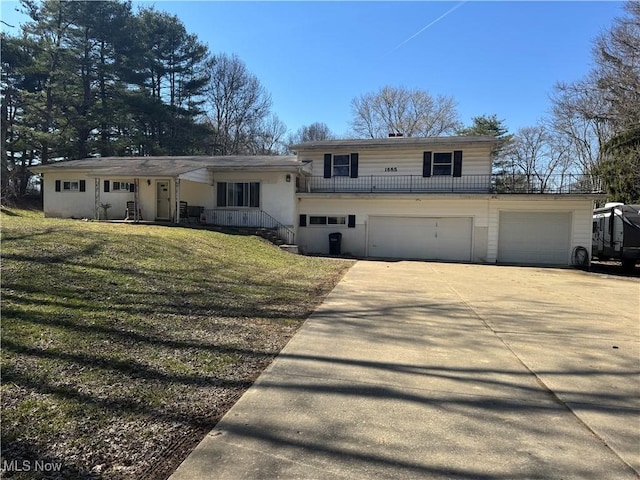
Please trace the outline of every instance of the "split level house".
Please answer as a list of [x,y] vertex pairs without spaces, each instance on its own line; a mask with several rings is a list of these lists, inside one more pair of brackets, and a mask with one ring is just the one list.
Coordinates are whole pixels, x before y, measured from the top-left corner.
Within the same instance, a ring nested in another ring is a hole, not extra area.
[[590,250],[593,200],[604,198],[593,178],[566,174],[542,179],[520,173],[492,174],[492,153],[496,146],[496,138],[485,136],[431,137],[393,137],[381,139],[312,141],[292,146],[297,155],[285,156],[156,157],[98,158],[59,162],[32,169],[41,175],[46,217],[102,218],[150,221],[194,222],[221,226],[274,228],[286,243],[295,244],[306,254],[340,253],[359,257],[438,260],[483,263],[570,265],[579,246]]

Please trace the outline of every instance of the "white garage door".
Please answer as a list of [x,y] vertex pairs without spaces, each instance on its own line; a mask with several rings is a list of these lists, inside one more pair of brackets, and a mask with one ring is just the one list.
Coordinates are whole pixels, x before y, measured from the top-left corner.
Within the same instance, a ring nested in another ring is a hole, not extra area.
[[569,253],[571,229],[571,212],[500,212],[499,219],[498,261],[506,263],[551,264],[567,264],[569,260]]
[[472,217],[454,218],[394,217],[393,217],[369,217],[368,256],[373,257],[404,258],[442,260],[471,261],[472,228]]

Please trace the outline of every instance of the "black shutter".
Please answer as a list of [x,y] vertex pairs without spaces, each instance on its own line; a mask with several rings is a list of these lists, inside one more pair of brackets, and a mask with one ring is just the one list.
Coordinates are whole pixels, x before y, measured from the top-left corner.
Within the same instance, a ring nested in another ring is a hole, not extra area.
[[456,177],[461,177],[462,173],[462,158],[463,152],[461,151],[454,151],[453,154],[453,176]]
[[307,225],[307,216],[303,214],[299,215],[299,226],[302,227],[306,227]]
[[431,170],[432,152],[428,151],[430,152],[424,152],[423,155],[423,177],[430,177],[431,175]]
[[227,205],[226,201],[227,193],[227,186],[226,182],[218,182],[217,185],[217,206],[220,207],[226,207]]
[[60,180],[56,180],[55,183],[55,191],[57,192],[61,192],[61,182]]
[[250,207],[258,208],[260,205],[260,182],[251,182],[249,185],[250,189],[250,193],[249,197]]
[[81,192],[85,192],[86,190],[86,181],[84,180],[80,180],[79,183],[79,191]]
[[350,178],[358,178],[358,166],[359,154],[357,153],[351,153],[351,157],[350,159],[351,163]]
[[354,215],[348,215],[348,228],[355,228],[356,220],[356,216]]
[[110,192],[110,181],[108,180],[104,180],[104,192],[106,193]]
[[324,178],[331,178],[332,168],[332,155],[330,154],[325,154],[324,157]]
[[129,191],[132,193],[136,192],[135,191],[135,183],[130,183],[129,186]]

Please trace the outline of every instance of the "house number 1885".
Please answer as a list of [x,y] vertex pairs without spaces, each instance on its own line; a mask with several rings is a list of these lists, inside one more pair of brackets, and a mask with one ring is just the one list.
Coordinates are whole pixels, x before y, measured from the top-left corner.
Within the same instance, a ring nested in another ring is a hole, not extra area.
[[397,167],[385,167],[385,172],[398,172]]

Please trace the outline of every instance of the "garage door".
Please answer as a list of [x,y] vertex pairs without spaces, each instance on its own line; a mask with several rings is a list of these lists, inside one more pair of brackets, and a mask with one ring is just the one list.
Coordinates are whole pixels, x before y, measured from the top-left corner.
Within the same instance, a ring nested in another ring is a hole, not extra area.
[[472,228],[472,218],[468,217],[457,218],[391,217],[369,217],[368,255],[372,257],[403,258],[441,260],[471,261]]
[[499,212],[498,262],[508,263],[549,264],[567,264],[569,260],[569,253],[571,229],[571,212]]

